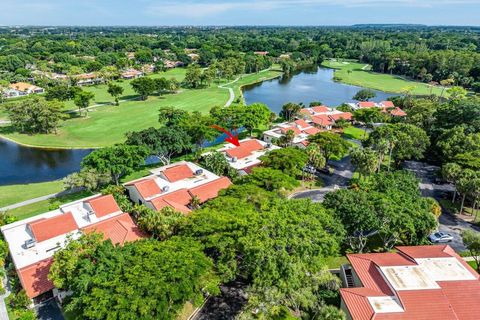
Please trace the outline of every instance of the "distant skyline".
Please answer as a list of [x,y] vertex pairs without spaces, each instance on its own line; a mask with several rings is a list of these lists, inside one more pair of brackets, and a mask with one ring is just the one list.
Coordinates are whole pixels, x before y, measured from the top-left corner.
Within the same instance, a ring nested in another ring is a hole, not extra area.
[[188,25],[334,25],[369,24],[410,24],[480,26],[480,0],[328,0],[232,0],[228,1],[210,0],[188,0],[182,1],[160,0],[83,0],[79,1],[61,0],[0,0],[0,25],[50,25],[105,26],[134,25],[145,26]]

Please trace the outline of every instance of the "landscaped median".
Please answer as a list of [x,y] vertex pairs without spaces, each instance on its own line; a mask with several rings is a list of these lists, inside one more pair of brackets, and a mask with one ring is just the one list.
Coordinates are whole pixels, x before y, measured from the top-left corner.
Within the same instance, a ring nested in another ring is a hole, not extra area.
[[425,83],[408,80],[400,76],[396,75],[387,74],[370,71],[370,66],[367,64],[351,61],[333,60],[325,60],[322,64],[322,66],[335,69],[334,79],[344,83],[383,91],[393,93],[402,93],[409,87],[413,88],[411,93],[415,95],[431,95],[429,94],[442,95],[442,87],[431,86]]

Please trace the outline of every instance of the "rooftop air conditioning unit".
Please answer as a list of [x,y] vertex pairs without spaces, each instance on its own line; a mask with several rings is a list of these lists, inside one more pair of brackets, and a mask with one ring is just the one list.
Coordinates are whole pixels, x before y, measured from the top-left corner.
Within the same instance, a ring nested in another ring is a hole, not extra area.
[[237,162],[238,158],[237,160],[237,157],[232,157],[232,162]]
[[195,175],[198,176],[203,174],[203,169],[199,169],[195,171]]
[[33,248],[35,246],[36,242],[36,240],[32,238],[33,239],[29,239],[25,241],[24,245],[25,249]]
[[162,189],[162,191],[166,192],[169,191],[169,186],[164,186]]

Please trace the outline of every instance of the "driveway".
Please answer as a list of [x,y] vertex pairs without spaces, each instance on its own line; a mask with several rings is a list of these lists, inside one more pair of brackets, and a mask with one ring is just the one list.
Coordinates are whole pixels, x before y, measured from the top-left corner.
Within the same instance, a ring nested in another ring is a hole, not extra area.
[[37,314],[37,319],[42,320],[64,320],[64,318],[62,312],[55,299],[51,298],[47,300],[40,303],[35,306],[35,310]]
[[[440,168],[439,167],[416,161],[407,161],[404,165],[404,169],[414,172],[417,177],[421,180],[420,184],[420,188],[423,196],[431,197],[437,200],[445,199],[447,195],[449,199],[454,189],[453,185],[449,184],[435,184],[434,181]],[[442,213],[439,219],[439,231],[445,232],[451,234],[455,240],[448,244],[458,252],[466,250],[461,237],[461,232],[467,229],[479,232],[480,228],[462,220],[458,219],[452,214],[442,207]]]
[[247,301],[247,297],[244,290],[246,286],[246,284],[240,281],[236,281],[220,286],[221,294],[218,296],[210,297],[203,307],[191,320],[213,320],[234,319],[240,312]]
[[329,164],[334,170],[332,175],[322,173],[318,173],[317,176],[322,179],[324,183],[324,187],[319,189],[303,191],[293,195],[291,198],[297,199],[301,199],[308,198],[315,202],[322,202],[326,194],[340,188],[346,188],[349,184],[349,180],[352,178],[354,169],[349,156],[337,161],[329,161]]

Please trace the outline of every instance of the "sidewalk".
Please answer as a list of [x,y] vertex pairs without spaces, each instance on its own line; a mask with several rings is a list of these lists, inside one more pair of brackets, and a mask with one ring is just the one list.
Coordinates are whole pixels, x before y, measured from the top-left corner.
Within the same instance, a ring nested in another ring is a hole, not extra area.
[[58,197],[65,195],[71,194],[82,190],[80,189],[70,189],[72,190],[67,190],[56,193],[51,194],[27,200],[20,202],[1,208],[0,207],[0,212],[15,209],[21,207],[38,202]]

